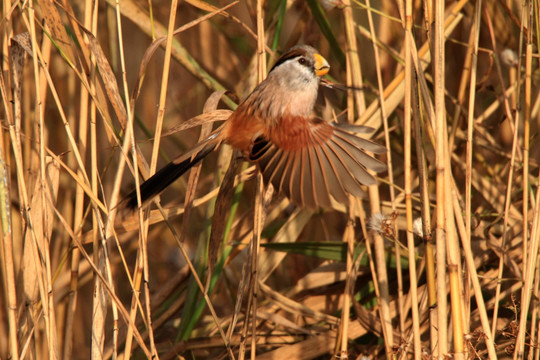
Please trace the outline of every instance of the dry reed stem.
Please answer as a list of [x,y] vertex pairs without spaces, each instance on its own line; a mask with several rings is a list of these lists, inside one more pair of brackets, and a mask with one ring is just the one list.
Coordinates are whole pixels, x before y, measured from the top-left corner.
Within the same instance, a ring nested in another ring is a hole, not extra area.
[[[73,333],[75,317],[75,312],[77,307],[79,278],[80,256],[78,249],[74,248],[71,254],[71,267],[69,302],[66,310],[62,357],[71,359],[73,351]],[[92,111],[94,123],[95,121],[95,106],[89,104],[89,92],[83,86],[80,93],[80,109],[78,121],[80,125],[78,135],[78,140],[80,144],[80,151],[84,159],[87,155],[86,149],[88,144],[88,124],[86,120]],[[75,195],[73,222],[73,226],[78,236],[82,237],[82,228],[84,221],[84,190],[78,185]],[[92,14],[89,1],[85,1],[85,12],[84,27],[92,29],[95,35],[96,29],[92,25]],[[96,186],[96,176],[95,171],[92,171],[91,178],[93,192],[97,195]],[[95,159],[95,143],[92,141],[92,158]],[[91,91],[95,92],[94,80],[91,84]],[[81,169],[76,172],[79,177],[83,176]],[[94,231],[96,237],[98,233]]]
[[[393,79],[384,91],[385,109],[389,114],[394,112],[396,108],[401,102],[404,96],[404,71],[400,71]],[[356,123],[362,124],[376,128],[379,128],[381,124],[380,105],[379,101],[374,101],[369,105],[364,113],[363,112]],[[467,0],[460,0],[452,9],[452,11],[445,20],[445,36],[449,36],[452,33],[463,18],[459,11],[467,4]],[[424,43],[419,50],[414,43],[413,59],[415,63],[415,68],[417,73],[421,73],[418,66],[425,70],[431,61],[431,55],[429,51],[429,43]],[[422,80],[423,76],[419,75]]]
[[[471,240],[467,233],[466,227],[461,216],[457,216],[462,212],[458,201],[457,196],[453,196],[453,206],[461,239],[468,271],[470,275],[470,281],[472,282],[474,293],[478,307],[478,310],[485,338],[485,342],[488,350],[489,359],[493,360],[497,359],[494,343],[494,337],[490,329],[487,312],[482,293],[482,289],[477,272],[471,247]],[[457,194],[456,190],[453,194]]]
[[[257,327],[257,301],[259,285],[259,263],[258,259],[260,246],[261,234],[264,220],[264,213],[262,197],[262,178],[258,173],[256,179],[254,206],[253,221],[253,229],[248,254],[248,260],[242,268],[242,279],[239,285],[238,292],[237,303],[235,307],[235,315],[233,323],[236,323],[240,311],[243,295],[239,295],[245,290],[247,293],[244,321],[241,330],[241,334],[242,340],[239,347],[238,354],[238,358],[241,360],[245,358],[248,347],[248,335],[251,330],[251,333],[249,346],[250,350],[250,358],[254,359],[256,355],[257,335],[256,331]],[[257,0],[256,4],[255,17],[257,32],[257,47],[255,58],[257,73],[257,83],[263,81],[266,76],[266,56],[265,47],[266,41],[263,17],[264,17],[261,0]],[[232,334],[229,330],[229,339]]]
[[540,242],[540,228],[539,224],[540,214],[540,191],[538,191],[533,212],[533,220],[531,230],[530,255],[530,261],[528,262],[528,266],[524,274],[524,285],[522,289],[521,310],[519,321],[519,328],[516,339],[514,355],[514,359],[519,359],[523,358],[525,342],[525,335],[529,305],[531,301],[532,291],[531,291],[533,279],[534,269],[537,265],[536,263],[538,255],[538,251]]
[[[43,193],[40,191],[39,199],[33,196],[28,197],[29,202],[27,204],[28,228],[30,235],[27,240],[30,244],[34,259],[39,259],[36,264],[35,273],[37,273],[37,286],[39,290],[39,301],[37,297],[29,300],[35,304],[40,303],[42,313],[45,324],[45,333],[47,340],[46,346],[50,358],[55,359],[59,358],[59,352],[55,329],[55,314],[52,302],[54,302],[51,282],[49,249],[44,238],[45,234],[40,227],[42,223],[44,214],[36,214],[32,210],[32,206],[40,207],[44,207],[44,202]],[[36,101],[35,114],[35,120],[39,125],[39,170],[34,169],[38,174],[36,180],[36,185],[40,187],[45,185],[45,167],[43,146],[45,141],[44,132],[44,110],[41,102],[42,96],[42,85],[41,81],[43,74],[40,70],[37,58],[37,51],[38,47],[35,29],[34,17],[35,13],[32,5],[30,5],[28,11],[30,39],[32,46],[32,61],[34,73],[34,81]],[[37,319],[35,316],[31,321],[35,324]],[[37,315],[37,312],[29,316]]]
[[[361,69],[361,64],[359,55],[353,16],[350,0],[344,0],[343,14],[344,20],[345,32],[347,39],[347,52],[346,56],[348,65],[348,72],[350,72],[351,82],[346,84],[361,89],[363,86],[363,79]],[[354,122],[356,118],[354,110],[356,109],[358,115],[364,113],[366,109],[364,92],[360,91],[355,91],[349,90],[348,103],[348,122]]]
[[[493,360],[496,359],[495,349],[493,340],[495,336],[495,327],[490,330],[487,314],[477,274],[471,249],[471,208],[472,198],[471,194],[472,180],[473,140],[474,122],[474,107],[476,95],[475,87],[477,76],[478,47],[481,25],[480,21],[481,17],[482,1],[480,0],[475,5],[474,21],[473,30],[471,34],[471,39],[473,39],[473,47],[471,51],[469,97],[469,105],[467,123],[467,145],[465,179],[465,233],[462,232],[461,236],[467,267],[467,271],[470,275],[470,280],[473,285],[473,289],[479,309],[480,317],[488,349],[489,358]],[[457,215],[457,198],[453,196],[458,229],[462,228],[460,224],[461,217]]]
[[445,213],[445,193],[446,188],[445,183],[448,177],[444,174],[451,170],[446,168],[445,155],[445,125],[444,86],[444,35],[443,31],[444,27],[444,13],[445,5],[443,0],[436,0],[434,7],[433,56],[434,82],[434,116],[431,120],[434,122],[435,138],[436,173],[436,259],[437,281],[437,326],[438,332],[437,351],[438,357],[443,358],[448,352],[447,319],[447,291],[446,268],[446,233],[447,229],[445,219],[452,214]]
[[[504,206],[503,232],[500,246],[503,251],[505,250],[507,240],[506,237],[507,228],[509,220],[509,215],[511,204],[511,193],[513,181],[514,165],[516,153],[518,150],[517,141],[518,133],[516,125],[518,124],[519,118],[519,112],[517,112],[515,118],[515,123],[512,128],[513,133],[512,152],[511,154],[510,169],[508,176]],[[492,21],[489,13],[485,9],[485,16],[489,32],[494,53],[496,68],[499,81],[504,93],[506,89],[503,78],[500,62],[498,58],[496,42],[494,37]],[[509,102],[506,96],[503,99],[504,108],[508,120],[514,119],[511,113]],[[496,302],[493,317],[493,327],[495,328],[498,316],[498,306]],[[503,266],[503,257],[501,257],[499,261],[499,278],[502,278]],[[500,281],[495,296],[497,299],[500,291]]]
[[413,227],[412,197],[411,160],[411,124],[413,99],[412,94],[414,90],[413,71],[413,65],[411,61],[412,21],[412,2],[409,0],[405,2],[405,15],[404,19],[405,39],[405,88],[410,90],[405,91],[404,130],[404,165],[405,173],[404,177],[405,185],[406,214],[407,222],[407,230],[406,234],[408,251],[410,287],[411,310],[413,325],[412,329],[414,356],[415,360],[421,359],[421,350],[418,305],[418,296],[416,266]]
[[[127,159],[128,148],[132,148],[136,173],[139,164],[137,160],[141,158],[136,156],[137,152],[133,135],[133,112],[131,107],[128,103],[124,104],[120,102],[125,109],[126,115],[125,123],[121,123],[125,132],[125,137],[121,148],[123,156],[120,157],[119,165],[116,173],[110,201],[115,205],[118,201],[118,196],[120,188],[120,183],[124,170]],[[122,22],[120,20],[119,7],[117,3],[115,8],[116,22],[116,34],[118,34],[118,46],[117,50],[119,55],[120,65],[122,72],[122,82],[124,93],[127,94],[128,87],[126,77],[126,69],[124,51]],[[126,273],[131,287],[133,288],[135,280],[130,276],[124,254],[120,246],[118,246],[118,239],[114,230],[114,225],[116,217],[116,208],[112,208],[107,219],[105,234],[107,238],[114,238]],[[117,358],[119,349],[118,336],[119,336],[118,311],[117,307],[114,303],[111,307],[113,315],[112,354],[113,358]],[[137,329],[133,326],[128,326],[128,333],[126,342],[128,351],[131,351],[131,345],[132,333],[138,333]],[[95,125],[92,125],[92,135],[94,154],[97,154],[97,146],[96,141],[97,137]],[[93,191],[97,193],[97,174],[93,170]],[[93,169],[97,168],[96,163],[97,159],[97,155],[92,157]],[[103,64],[101,68],[108,69],[107,62],[102,60],[97,62]],[[133,315],[133,311],[130,312],[130,323],[135,323]],[[97,236],[95,236],[94,245],[94,250],[98,248]],[[141,168],[146,169],[145,163],[141,163]],[[94,51],[100,55],[100,51]],[[95,216],[94,218],[94,224],[96,224]],[[121,107],[118,103],[116,107]],[[114,84],[117,82],[110,81]],[[95,45],[94,48],[99,48]],[[109,269],[108,273],[110,277]]]
[[[173,39],[177,8],[178,3],[177,0],[172,0],[171,7],[165,52],[161,84],[155,134],[155,140],[153,146],[150,167],[150,175],[155,172],[157,164],[157,158],[160,146],[160,142],[162,131],[166,99]],[[151,314],[150,293],[148,282],[150,278],[148,264],[147,241],[147,231],[145,230],[141,239],[141,246],[140,253],[142,256],[142,270],[144,273],[144,288],[147,320],[146,321],[147,330],[149,334],[150,345],[153,357],[157,358],[158,356],[155,346]],[[134,295],[138,293],[138,289],[134,289]],[[147,229],[148,222],[146,220],[144,225]]]
[[[352,301],[352,291],[351,284],[354,278],[353,258],[354,248],[354,211],[351,210],[345,230],[343,234],[343,241],[346,245],[346,278],[341,302],[342,306],[342,311],[334,353],[336,358],[348,358],[348,333],[350,314],[350,309]],[[354,202],[351,201],[351,207],[355,206]]]
[[[377,80],[381,113],[381,120],[384,130],[385,141],[387,148],[391,148],[390,143],[390,138],[387,114],[385,108],[385,103],[383,95],[384,91],[381,69],[381,64],[379,52],[377,47],[373,42],[374,58],[377,76]],[[394,184],[392,153],[390,150],[387,155],[388,176],[390,183]],[[376,38],[372,14],[370,10],[367,13],[371,38]],[[394,187],[390,186],[390,199],[392,207],[392,213],[396,213],[395,191]],[[415,300],[416,296],[416,286],[413,281],[410,288],[414,288],[412,295]],[[392,335],[388,341],[387,347],[390,348],[394,345],[393,337]],[[414,301],[413,317],[416,313],[416,321],[417,319],[417,311],[416,306],[417,302]],[[371,9],[370,1],[366,0],[366,6]],[[383,290],[383,302],[387,302],[389,300],[384,298],[385,296]],[[408,89],[407,84],[407,79],[405,76],[405,88]],[[394,224],[394,233],[397,233],[397,228]],[[396,244],[396,253],[399,253],[397,242]],[[380,281],[386,282],[384,276]],[[405,98],[407,96],[408,91],[405,91]],[[396,271],[401,272],[400,267]],[[377,251],[377,240],[376,242],[376,253]],[[414,269],[414,265],[409,267]],[[400,324],[404,321],[400,320]],[[390,320],[388,317],[386,321]]]
[[112,301],[114,302],[127,325],[133,328],[135,337],[142,349],[146,355],[150,354],[144,343],[140,334],[133,323],[130,321],[129,314],[118,297],[114,292],[114,288],[109,285],[110,280],[105,278],[105,277],[98,269],[94,261],[87,252],[73,231],[69,226],[64,217],[55,208],[55,213],[58,219],[62,224],[70,237],[78,248],[81,254],[90,266],[95,276],[98,277],[100,282],[104,287]]
[[[16,310],[17,308],[17,303],[15,275],[16,272],[14,259],[13,238],[13,231],[12,227],[13,221],[11,211],[9,204],[10,194],[10,181],[8,164],[6,161],[6,145],[4,141],[6,135],[3,126],[0,130],[0,200],[1,202],[0,209],[2,236],[2,245],[0,249],[0,256],[2,267],[3,282],[7,293],[5,297],[7,304],[8,330],[8,356],[14,359],[19,359],[19,344],[17,338],[18,322]],[[4,106],[7,123],[10,129],[15,125],[12,109],[8,102],[8,89],[3,71],[0,75],[0,92],[2,96],[2,102]],[[10,15],[6,15],[6,23],[8,31],[3,32],[2,38],[5,40],[12,36],[12,30],[10,24]],[[8,73],[12,71],[11,62],[5,62],[1,68]],[[9,14],[9,1],[3,3],[3,10],[4,14]],[[7,54],[7,40],[3,42],[2,52]],[[19,90],[14,91],[14,98],[20,91],[20,87]],[[7,79],[11,84],[9,75]]]
[[[469,96],[468,98],[469,104],[467,116],[467,132],[465,182],[465,224],[466,238],[461,240],[467,242],[464,246],[465,257],[469,257],[466,264],[471,264],[470,252],[471,232],[472,206],[472,170],[473,148],[474,122],[474,106],[476,99],[476,89],[475,85],[477,81],[478,50],[481,26],[481,18],[482,0],[479,0],[475,5],[474,20],[469,39],[469,47],[467,54],[466,67],[468,63],[470,69],[466,72],[470,75],[469,86]],[[470,332],[470,321],[468,320],[470,315],[470,307],[465,304],[466,308],[465,313],[466,323],[465,330],[466,334]],[[488,318],[484,311],[481,316],[483,326],[485,332],[486,328],[485,320]],[[455,116],[454,126],[457,132],[458,113],[461,113],[461,106]],[[470,265],[466,265],[467,273],[474,275],[476,269],[471,269]],[[463,99],[465,96],[465,81],[463,81]],[[492,333],[487,341],[491,343],[494,337]],[[490,357],[494,356],[492,349],[494,348],[490,348]],[[483,306],[483,299],[481,296],[479,303]],[[465,282],[468,291],[468,282]],[[473,286],[474,292],[478,290]],[[458,227],[459,225],[459,217],[458,219]],[[451,145],[450,149],[454,148]]]
[[[522,187],[523,191],[522,208],[523,255],[524,259],[523,264],[523,270],[527,265],[527,257],[529,226],[528,216],[529,212],[529,184],[530,136],[532,81],[532,33],[528,30],[527,37],[525,65],[524,113],[523,148],[523,164]],[[538,301],[535,297],[533,304],[530,327],[530,343],[537,343],[536,324],[538,317]],[[530,30],[533,17],[532,5],[529,1],[527,12],[524,5],[522,21],[527,20],[526,25]],[[540,267],[537,266],[535,272],[535,280],[533,293],[538,295],[540,286]],[[533,359],[533,351],[530,350],[528,359]],[[522,29],[521,34],[524,34]]]
[[[418,91],[419,84],[416,80],[411,88],[411,101],[414,105],[412,114],[414,121],[414,126],[416,142],[416,151],[419,180],[422,228],[422,236],[425,248],[425,253],[427,293],[427,302],[429,307],[430,339],[430,349],[433,354],[435,352],[436,342],[436,291],[435,262],[431,221],[430,200],[428,192],[428,175],[424,145],[426,141],[424,137],[425,128],[422,124],[424,116],[420,109],[422,108],[419,98]],[[409,40],[406,44],[412,48],[409,53],[417,75],[418,63],[415,59],[416,52],[413,41]]]
[[[526,268],[527,260],[528,255],[527,255],[529,232],[528,216],[529,210],[529,171],[530,149],[530,136],[531,108],[532,84],[531,80],[532,76],[532,42],[531,31],[529,30],[527,38],[525,68],[524,108],[523,141],[523,169],[522,182],[523,195],[522,204],[523,250],[523,268]],[[526,16],[527,13],[524,7],[522,20],[529,19],[526,24],[532,24],[532,8],[530,15]],[[521,29],[521,34],[523,34],[523,29]],[[528,6],[531,6],[530,1]]]
[[[388,306],[389,298],[388,280],[387,271],[384,258],[384,251],[383,238],[376,233],[372,233],[375,247],[375,256],[378,276],[375,278],[378,283],[380,294],[379,300],[380,304],[380,315],[384,325],[385,343],[387,356],[390,356],[391,350],[393,344],[392,323]],[[346,54],[347,64],[347,85],[357,88],[363,88],[363,82],[355,30],[353,24],[352,12],[349,1],[345,0],[343,11],[345,26],[345,31],[347,38],[347,46],[348,50]],[[358,114],[365,113],[366,106],[363,92],[348,90],[348,122],[354,122],[355,116],[355,104]],[[376,186],[370,186],[368,190],[370,203],[370,215],[380,213],[380,204],[378,190]],[[381,113],[381,122],[384,122],[384,113]],[[381,106],[384,106],[384,101]]]
[[[255,360],[257,348],[256,349],[257,327],[258,296],[259,288],[259,264],[258,260],[260,251],[261,234],[264,224],[265,211],[263,203],[263,196],[264,188],[262,176],[259,172],[256,178],[256,186],[253,221],[253,238],[251,244],[250,275],[250,284],[248,288],[249,293],[247,301],[248,303],[247,309],[251,311],[251,330],[250,359]],[[256,9],[257,45],[258,84],[265,79],[267,71],[265,46],[266,42],[266,35],[264,25],[264,21],[265,15],[262,0],[257,0]],[[247,319],[249,312],[246,312]],[[243,353],[239,357],[241,360]]]

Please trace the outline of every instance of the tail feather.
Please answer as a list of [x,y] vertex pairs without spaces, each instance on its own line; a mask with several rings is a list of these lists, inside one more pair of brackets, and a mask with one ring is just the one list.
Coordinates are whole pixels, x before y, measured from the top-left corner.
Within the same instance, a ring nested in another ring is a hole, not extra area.
[[[141,198],[141,205],[158,195],[177,179],[190,169],[192,167],[198,163],[217,147],[219,143],[215,142],[210,142],[203,145],[200,150],[185,155],[172,161],[158,171],[141,185],[139,189]],[[125,206],[130,209],[136,209],[138,206],[137,195],[137,191],[133,190],[124,200]]]

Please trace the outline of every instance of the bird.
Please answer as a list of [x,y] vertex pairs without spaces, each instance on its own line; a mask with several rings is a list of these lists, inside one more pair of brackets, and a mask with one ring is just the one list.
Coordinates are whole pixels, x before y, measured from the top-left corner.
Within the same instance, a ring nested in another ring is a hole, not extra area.
[[[348,204],[348,194],[359,197],[363,195],[362,185],[372,185],[376,183],[374,176],[369,173],[368,169],[378,173],[386,170],[386,165],[366,152],[380,154],[386,152],[386,147],[370,140],[358,137],[357,133],[365,133],[374,130],[368,127],[325,121],[313,115],[321,78],[329,72],[330,66],[326,59],[313,47],[306,45],[298,45],[289,49],[278,58],[265,79],[253,90],[220,127],[186,153],[180,155],[162,168],[140,185],[141,204],[145,204],[160,193],[183,174],[224,143],[240,151],[245,159],[255,164],[262,175],[265,185],[273,184],[274,188],[299,206],[313,209],[332,206],[331,196],[337,202]],[[122,202],[132,209],[138,208],[137,193],[135,189]]]

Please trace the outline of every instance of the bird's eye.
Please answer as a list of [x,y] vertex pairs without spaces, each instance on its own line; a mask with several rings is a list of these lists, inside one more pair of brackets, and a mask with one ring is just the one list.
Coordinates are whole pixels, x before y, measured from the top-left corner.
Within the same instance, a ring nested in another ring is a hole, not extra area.
[[298,61],[301,65],[305,65],[306,63],[306,59],[302,57],[302,59],[301,57]]

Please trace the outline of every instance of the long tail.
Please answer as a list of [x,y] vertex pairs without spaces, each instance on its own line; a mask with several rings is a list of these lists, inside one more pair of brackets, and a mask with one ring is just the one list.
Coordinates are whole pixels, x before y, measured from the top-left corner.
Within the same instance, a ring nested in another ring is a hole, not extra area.
[[[192,150],[185,154],[175,159],[161,169],[143,183],[139,189],[141,197],[141,204],[143,204],[156,196],[166,189],[171,184],[191,168],[198,163],[218,146],[220,142],[213,139],[200,144]],[[134,209],[138,208],[137,193],[135,189],[121,202],[126,208]]]

